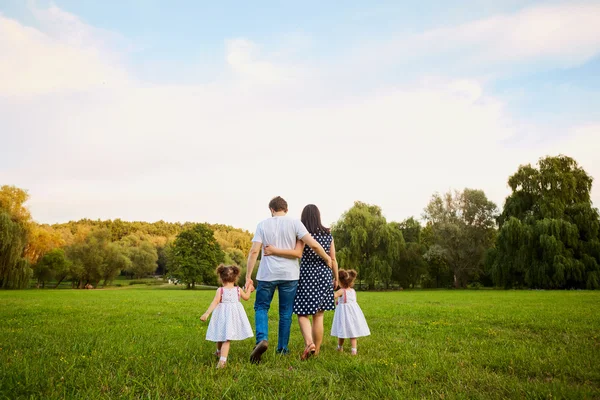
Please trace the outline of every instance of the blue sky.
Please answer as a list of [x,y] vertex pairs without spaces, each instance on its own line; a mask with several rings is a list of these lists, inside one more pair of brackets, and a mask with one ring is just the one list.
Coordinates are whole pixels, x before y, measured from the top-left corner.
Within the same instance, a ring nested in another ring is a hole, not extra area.
[[0,174],[3,182],[30,189],[33,216],[45,223],[86,217],[152,220],[191,220],[229,223],[252,230],[256,221],[265,215],[264,205],[273,194],[287,196],[296,215],[307,201],[321,206],[326,221],[332,222],[357,199],[379,204],[390,219],[399,220],[421,213],[432,193],[467,187],[482,188],[500,207],[508,191],[505,180],[521,164],[532,162],[547,154],[567,153],[577,159],[592,176],[600,178],[600,168],[591,149],[600,145],[600,5],[597,1],[438,1],[320,2],[90,1],[2,0],[0,10],[0,75],[12,77],[0,84],[0,137],[8,145],[0,150]]

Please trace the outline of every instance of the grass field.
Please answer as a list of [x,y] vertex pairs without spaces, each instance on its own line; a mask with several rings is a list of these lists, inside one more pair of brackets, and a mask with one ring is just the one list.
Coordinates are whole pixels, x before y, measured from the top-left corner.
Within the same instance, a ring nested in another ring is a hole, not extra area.
[[[295,320],[292,331],[291,356],[276,356],[272,347],[259,367],[249,364],[248,356],[254,344],[253,339],[232,343],[227,370],[216,370],[213,344],[204,340],[207,324],[198,320],[212,298],[214,291],[191,291],[145,286],[136,286],[109,290],[33,290],[0,292],[0,398],[259,398],[339,398],[350,399],[381,398],[481,398],[600,398],[600,292],[562,291],[414,291],[379,293],[359,293],[359,301],[370,325],[373,336],[359,340],[359,357],[336,353],[335,339],[327,335],[321,355],[306,362],[298,361],[303,345]],[[276,307],[271,310],[271,341],[276,341]],[[252,299],[244,304],[253,323]],[[327,334],[331,325],[332,313],[327,313],[325,321]]]

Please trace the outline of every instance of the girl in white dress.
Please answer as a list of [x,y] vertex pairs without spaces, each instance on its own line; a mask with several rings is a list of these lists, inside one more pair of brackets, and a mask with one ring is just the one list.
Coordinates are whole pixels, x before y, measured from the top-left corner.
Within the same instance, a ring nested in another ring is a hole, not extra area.
[[343,351],[343,346],[345,339],[350,339],[351,345],[351,355],[357,355],[357,337],[370,336],[370,331],[362,311],[356,300],[356,293],[353,288],[357,273],[355,270],[339,270],[339,282],[341,289],[337,290],[334,295],[338,302],[334,315],[331,333],[332,336],[338,337],[338,351]]
[[253,332],[243,306],[239,299],[248,300],[254,287],[248,287],[244,290],[234,285],[238,278],[240,273],[239,267],[221,265],[215,270],[223,285],[216,292],[214,299],[205,313],[200,318],[202,321],[206,321],[213,310],[214,312],[207,329],[206,340],[216,342],[217,348],[215,355],[220,358],[216,368],[224,368],[226,364],[228,354],[231,340],[242,340],[247,338],[254,337]]

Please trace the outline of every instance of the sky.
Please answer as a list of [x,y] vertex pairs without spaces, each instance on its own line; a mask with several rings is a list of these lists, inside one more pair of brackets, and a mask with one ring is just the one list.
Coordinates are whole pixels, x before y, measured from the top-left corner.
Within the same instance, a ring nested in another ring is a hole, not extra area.
[[0,0],[0,183],[26,188],[31,196],[28,203],[35,220],[42,223],[64,222],[80,218],[223,223],[253,231],[258,221],[269,216],[268,201],[279,194],[289,202],[290,215],[298,218],[305,204],[317,204],[326,225],[335,222],[356,200],[379,205],[388,220],[400,221],[411,216],[420,217],[432,194],[457,189],[481,189],[501,208],[510,191],[506,180],[521,166],[548,155],[564,154],[574,158],[598,183],[591,193],[595,206],[599,206],[600,89],[600,1],[477,0],[340,2],[108,0]]

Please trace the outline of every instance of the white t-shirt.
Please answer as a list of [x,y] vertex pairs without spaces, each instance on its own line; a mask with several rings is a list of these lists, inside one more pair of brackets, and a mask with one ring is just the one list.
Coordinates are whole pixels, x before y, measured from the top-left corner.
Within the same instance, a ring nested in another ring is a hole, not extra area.
[[[267,219],[259,223],[252,241],[262,243],[263,248],[269,244],[281,249],[294,249],[297,241],[309,233],[301,221],[284,216],[276,216]],[[293,259],[276,256],[264,256],[264,253],[259,266],[257,276],[257,280],[261,281],[295,280],[299,280],[299,266],[298,259]]]

